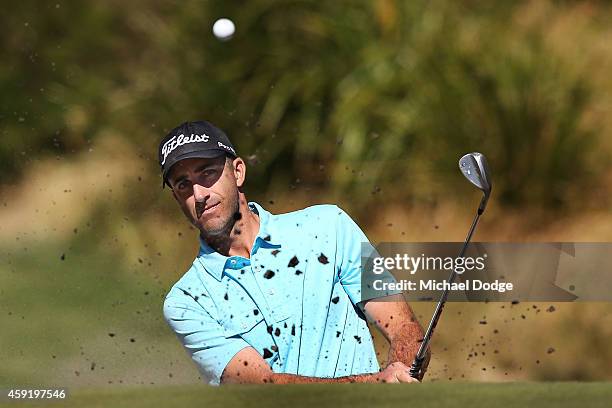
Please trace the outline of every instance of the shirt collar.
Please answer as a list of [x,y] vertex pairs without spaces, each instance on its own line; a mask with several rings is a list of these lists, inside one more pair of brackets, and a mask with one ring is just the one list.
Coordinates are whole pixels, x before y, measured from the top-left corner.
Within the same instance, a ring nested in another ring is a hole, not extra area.
[[[243,267],[245,258],[238,256],[233,256],[227,257],[217,252],[205,242],[200,235],[200,250],[197,258],[208,273],[220,281],[226,268],[230,268],[234,269]],[[271,242],[272,238],[269,232],[270,222],[272,218],[271,214],[258,204],[254,202],[248,202],[249,209],[259,215],[259,231],[255,239],[251,252],[251,257],[256,254],[260,248],[280,248],[281,244],[275,244]]]

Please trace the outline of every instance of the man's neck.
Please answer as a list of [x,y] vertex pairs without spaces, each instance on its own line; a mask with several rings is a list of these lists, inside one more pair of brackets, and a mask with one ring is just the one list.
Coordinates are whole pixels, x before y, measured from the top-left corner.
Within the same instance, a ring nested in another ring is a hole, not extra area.
[[217,252],[226,256],[241,256],[245,258],[250,258],[251,251],[258,233],[259,232],[260,220],[259,216],[250,210],[246,198],[240,196],[239,203],[239,209],[235,216],[236,220],[230,230],[225,233],[218,236],[204,238],[207,243]]

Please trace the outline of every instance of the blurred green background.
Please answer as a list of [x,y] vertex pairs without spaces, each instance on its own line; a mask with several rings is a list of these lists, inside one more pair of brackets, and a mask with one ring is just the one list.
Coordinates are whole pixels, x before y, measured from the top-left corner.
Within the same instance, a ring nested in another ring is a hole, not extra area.
[[[162,191],[157,160],[157,143],[166,132],[184,120],[207,119],[224,129],[248,164],[247,197],[278,213],[318,203],[335,203],[349,211],[373,241],[462,241],[479,196],[457,171],[458,157],[476,149],[488,157],[494,176],[494,196],[475,239],[483,241],[609,241],[612,236],[612,114],[612,4],[605,1],[518,1],[514,2],[357,0],[351,1],[108,1],[102,2],[21,0],[0,16],[0,323],[0,389],[11,385],[116,386],[120,384],[197,384],[199,374],[162,318],[161,307],[166,290],[188,269],[197,251],[197,233],[189,227],[167,189]],[[612,306],[608,304],[449,304],[436,334],[430,379],[491,381],[532,380],[612,380]],[[212,23],[221,16],[231,18],[238,28],[233,39],[221,42],[211,34]],[[424,321],[429,320],[434,304],[413,305]],[[384,344],[378,339],[382,361],[385,355]]]

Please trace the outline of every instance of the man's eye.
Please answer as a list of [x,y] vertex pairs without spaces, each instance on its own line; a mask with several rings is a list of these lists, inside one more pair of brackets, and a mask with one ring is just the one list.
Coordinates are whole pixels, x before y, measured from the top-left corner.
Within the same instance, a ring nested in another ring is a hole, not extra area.
[[205,170],[203,173],[204,176],[207,177],[213,176],[216,172],[216,171],[212,169],[207,169],[209,170]]
[[179,183],[176,187],[180,190],[184,190],[187,186],[187,182],[183,181]]

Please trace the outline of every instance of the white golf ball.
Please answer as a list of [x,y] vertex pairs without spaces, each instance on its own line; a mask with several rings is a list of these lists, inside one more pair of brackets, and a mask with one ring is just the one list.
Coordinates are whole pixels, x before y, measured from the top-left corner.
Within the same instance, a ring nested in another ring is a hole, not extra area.
[[221,18],[216,21],[213,25],[213,33],[218,39],[222,40],[226,40],[230,39],[233,35],[235,31],[235,26],[233,22],[229,19],[225,18]]

